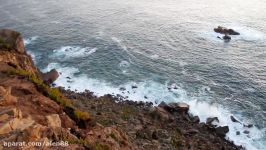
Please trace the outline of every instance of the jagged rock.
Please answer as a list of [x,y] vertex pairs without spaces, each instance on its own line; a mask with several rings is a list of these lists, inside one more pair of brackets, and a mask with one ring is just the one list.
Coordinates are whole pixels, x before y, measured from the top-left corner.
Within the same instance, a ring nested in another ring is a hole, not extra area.
[[228,29],[224,27],[219,26],[216,28],[214,28],[214,31],[221,34],[235,35],[239,35],[241,34],[237,32],[232,29]]
[[248,134],[251,133],[247,130],[244,130],[243,132],[244,134]]
[[193,118],[192,116],[190,120],[194,123],[199,123],[200,122],[200,118],[197,116],[193,116]]
[[[131,149],[129,144],[127,141],[128,137],[124,134],[115,128],[113,127],[105,127],[97,125],[93,128],[93,131],[88,134],[86,134],[87,136],[85,140],[88,144],[95,145],[97,142],[98,144],[102,143],[105,145],[106,149],[122,149],[127,150]],[[121,144],[122,143],[124,144]]]
[[216,117],[210,117],[206,119],[206,124],[209,125],[213,125],[211,124],[215,121],[219,122],[219,119]]
[[189,105],[185,103],[179,103],[181,102],[176,103],[172,103],[166,104],[165,102],[161,102],[158,106],[165,109],[166,110],[170,112],[183,112],[187,113],[189,109]]
[[158,106],[159,107],[163,108],[167,110],[169,107],[163,100]]
[[224,127],[219,127],[215,128],[215,133],[216,131],[217,135],[224,137],[225,137],[226,133],[230,132],[229,131],[229,127],[227,126],[222,126]]
[[174,119],[174,117],[168,112],[164,109],[160,107],[154,107],[153,109],[152,107],[151,113],[152,117],[156,119],[159,119],[163,121],[173,121]]
[[51,114],[53,115],[46,116],[47,122],[48,122],[48,126],[55,127],[61,127],[61,120],[58,114]]
[[185,103],[179,102],[177,103],[171,103],[168,105],[174,109],[172,110],[179,112],[183,112],[187,113],[189,109],[189,105]]
[[231,121],[234,122],[240,123],[241,122],[237,120],[234,116],[230,116]]
[[138,88],[137,85],[132,85],[132,89]]
[[236,135],[240,135],[240,131],[236,131]]
[[20,53],[25,53],[25,49],[23,39],[20,33],[9,29],[3,29],[1,30],[0,31],[0,48],[5,48],[15,50]]
[[8,105],[15,104],[17,101],[17,97],[12,96],[11,93],[11,87],[5,88],[1,86],[0,87],[0,105]]
[[52,70],[46,73],[43,73],[42,76],[43,80],[49,84],[52,84],[59,76],[59,74],[56,69],[52,69]]
[[21,131],[31,126],[35,121],[33,120],[29,117],[27,118],[20,119],[18,118],[11,119],[8,121],[3,122],[5,123],[0,124],[0,134],[5,134],[10,132],[14,130],[21,130]]

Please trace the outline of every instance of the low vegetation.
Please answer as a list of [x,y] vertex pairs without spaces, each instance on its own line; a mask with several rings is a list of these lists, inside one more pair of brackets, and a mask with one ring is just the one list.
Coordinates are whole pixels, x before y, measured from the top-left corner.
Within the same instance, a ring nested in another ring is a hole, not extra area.
[[5,40],[0,37],[0,48],[6,49],[10,50],[8,49],[11,49],[11,45],[6,42],[5,41]]
[[10,75],[17,75],[22,76],[26,78],[37,86],[37,87],[42,93],[50,98],[65,108],[72,108],[74,111],[74,115],[72,119],[80,121],[87,121],[91,119],[92,118],[90,114],[88,112],[82,111],[74,107],[73,104],[69,99],[65,98],[63,94],[61,93],[59,88],[52,88],[43,81],[38,75],[34,74],[31,73],[25,70],[19,69],[12,69],[7,72]]

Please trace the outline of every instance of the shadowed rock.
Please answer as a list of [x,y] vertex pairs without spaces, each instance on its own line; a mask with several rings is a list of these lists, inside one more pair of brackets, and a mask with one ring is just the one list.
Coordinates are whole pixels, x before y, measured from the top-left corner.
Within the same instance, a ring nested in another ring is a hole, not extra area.
[[211,124],[215,121],[219,122],[219,119],[216,117],[210,117],[206,119],[206,124],[209,125],[213,125]]
[[215,128],[215,133],[216,131],[217,135],[224,137],[225,137],[226,133],[230,132],[229,131],[229,127],[227,126],[222,126],[224,127],[219,127]]
[[182,112],[187,113],[189,109],[189,105],[185,103],[179,103],[181,102],[177,103],[172,103],[166,104],[165,102],[161,102],[158,106],[158,107],[162,107],[163,108],[169,112]]

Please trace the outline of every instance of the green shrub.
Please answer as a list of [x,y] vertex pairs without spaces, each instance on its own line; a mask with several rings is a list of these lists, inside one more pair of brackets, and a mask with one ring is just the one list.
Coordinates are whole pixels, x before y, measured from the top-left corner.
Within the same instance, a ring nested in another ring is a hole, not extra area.
[[7,43],[4,39],[0,37],[0,48],[9,49],[7,50],[11,49],[11,45]]
[[91,119],[91,117],[89,113],[87,112],[82,111],[78,110],[75,110],[75,115],[78,120],[81,120],[86,121]]

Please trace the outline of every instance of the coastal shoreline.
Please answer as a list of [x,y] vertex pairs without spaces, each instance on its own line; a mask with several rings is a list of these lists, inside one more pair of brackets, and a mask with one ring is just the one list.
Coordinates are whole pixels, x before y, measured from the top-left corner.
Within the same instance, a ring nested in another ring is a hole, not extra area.
[[[115,149],[128,150],[135,149],[139,150],[160,149],[170,150],[175,149],[224,149],[229,150],[244,149],[243,147],[234,145],[233,142],[228,141],[224,137],[229,127],[217,127],[210,121],[206,124],[200,122],[199,118],[188,113],[189,109],[189,105],[182,103],[174,103],[170,104],[162,103],[157,107],[150,103],[129,101],[117,96],[107,95],[100,97],[94,96],[92,92],[77,93],[63,88],[53,88],[48,84],[52,82],[58,77],[55,69],[47,73],[42,73],[34,64],[31,57],[27,53],[24,47],[23,41],[20,33],[10,30],[1,30],[0,65],[0,92],[1,96],[0,107],[1,115],[0,138],[1,148],[6,148],[3,142],[21,142],[25,141],[29,142],[40,141],[46,143],[50,141],[66,141],[70,144],[66,147],[45,146],[46,149],[77,149],[110,150]],[[38,149],[38,146],[28,145],[22,148]],[[9,149],[15,149],[19,147],[12,147]]]

